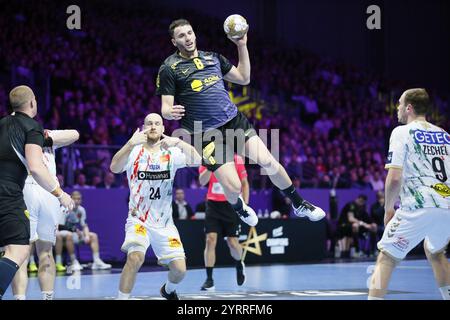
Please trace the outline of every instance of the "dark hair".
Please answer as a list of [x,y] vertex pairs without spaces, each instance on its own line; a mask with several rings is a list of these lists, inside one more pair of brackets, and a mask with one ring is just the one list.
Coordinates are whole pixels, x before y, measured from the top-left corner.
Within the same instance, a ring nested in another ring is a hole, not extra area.
[[358,197],[359,198],[364,200],[367,201],[367,196],[364,194],[359,194]]
[[429,110],[430,106],[430,99],[428,94],[426,90],[422,88],[418,88],[416,89],[411,89],[406,91],[405,94],[405,105],[406,107],[409,103],[413,106],[415,114],[418,115],[426,115]]
[[169,27],[169,33],[172,38],[173,38],[175,28],[186,25],[191,25],[189,21],[185,19],[181,18],[182,19],[179,19],[172,21]]

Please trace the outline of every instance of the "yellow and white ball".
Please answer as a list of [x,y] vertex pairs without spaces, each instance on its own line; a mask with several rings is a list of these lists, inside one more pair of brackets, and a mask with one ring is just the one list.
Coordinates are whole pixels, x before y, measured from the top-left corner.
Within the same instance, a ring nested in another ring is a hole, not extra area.
[[240,15],[236,14],[234,14],[227,17],[224,23],[224,30],[227,35],[233,39],[239,39],[241,38],[247,33],[249,26],[245,18]]

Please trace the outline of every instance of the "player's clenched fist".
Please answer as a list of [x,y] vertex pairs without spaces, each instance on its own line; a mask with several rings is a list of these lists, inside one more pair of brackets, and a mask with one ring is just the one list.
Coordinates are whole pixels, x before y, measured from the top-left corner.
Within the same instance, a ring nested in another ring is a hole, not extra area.
[[146,129],[142,131],[138,128],[128,142],[128,144],[132,147],[136,146],[137,145],[143,144],[147,142],[147,136],[146,132],[150,130],[150,128]]

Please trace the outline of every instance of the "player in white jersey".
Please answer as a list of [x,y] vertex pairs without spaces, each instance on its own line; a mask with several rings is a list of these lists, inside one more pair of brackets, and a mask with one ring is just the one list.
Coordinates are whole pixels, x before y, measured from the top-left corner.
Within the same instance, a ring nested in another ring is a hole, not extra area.
[[[30,242],[35,244],[39,262],[38,276],[43,300],[49,300],[53,299],[54,286],[56,270],[52,250],[56,240],[56,233],[59,219],[62,213],[58,199],[50,193],[45,190],[29,175],[26,180],[24,190],[23,188],[24,199],[30,214]],[[45,139],[43,149],[43,162],[57,182],[56,172],[55,150],[60,147],[70,145],[79,139],[79,133],[75,130],[44,130]],[[20,300],[25,300],[28,281],[27,270],[27,262],[24,262],[16,274],[12,284],[12,289],[15,299]]]
[[186,269],[185,254],[178,231],[173,222],[172,213],[172,194],[174,178],[177,170],[186,166],[199,166],[202,159],[192,146],[177,138],[168,137],[163,134],[164,130],[163,121],[160,115],[152,113],[145,118],[143,131],[137,130],[124,147],[116,153],[111,162],[111,171],[115,173],[126,171],[130,189],[129,212],[125,228],[126,234],[122,249],[127,255],[127,260],[121,275],[118,299],[128,299],[135,282],[136,275],[144,261],[146,252],[151,243],[153,250],[158,259],[158,263],[169,267],[168,281],[161,288],[160,292],[163,297],[170,300],[179,300],[175,289],[184,277]]
[[[388,170],[385,187],[385,223],[386,227],[382,239],[377,245],[381,252],[370,283],[369,300],[381,299],[385,296],[391,275],[397,263],[405,257],[408,253],[424,239],[424,246],[427,257],[431,264],[438,285],[443,298],[449,301],[450,297],[450,278],[449,265],[445,251],[450,239],[450,135],[442,129],[426,121],[425,116],[429,108],[430,102],[427,92],[423,89],[411,89],[404,92],[399,100],[398,117],[400,123],[405,124],[394,129],[391,135],[389,151],[386,166]],[[400,208],[395,212],[394,205],[400,195]]]

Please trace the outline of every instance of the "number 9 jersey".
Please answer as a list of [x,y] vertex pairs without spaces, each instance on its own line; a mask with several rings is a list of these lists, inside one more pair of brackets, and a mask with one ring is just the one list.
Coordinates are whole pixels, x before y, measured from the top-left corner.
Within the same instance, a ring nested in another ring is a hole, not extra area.
[[449,178],[450,170],[450,135],[442,129],[430,123],[423,121],[414,121],[408,124],[400,126],[394,129],[391,135],[389,151],[386,164],[386,168],[398,168],[403,169],[403,181],[400,196],[402,210],[411,211],[423,208],[437,208],[450,209],[450,182]]
[[128,161],[125,167],[127,175],[130,191],[129,208],[129,215],[138,219],[146,226],[154,228],[164,228],[169,224],[173,224],[172,213],[172,194],[174,178],[177,170],[186,166],[186,157],[179,148],[173,147],[152,153],[146,150],[142,144],[134,147],[129,156]]

